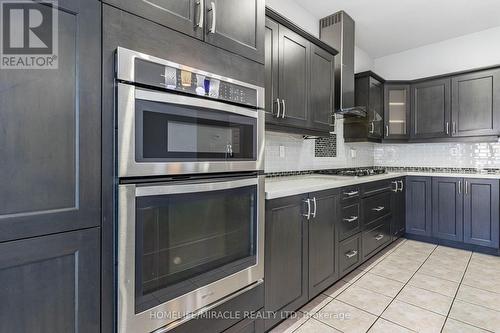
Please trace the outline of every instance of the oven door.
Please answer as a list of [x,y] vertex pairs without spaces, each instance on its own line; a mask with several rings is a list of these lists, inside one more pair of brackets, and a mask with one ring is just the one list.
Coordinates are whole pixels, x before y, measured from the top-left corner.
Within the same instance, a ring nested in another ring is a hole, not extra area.
[[211,100],[165,92],[146,90],[131,85],[118,83],[118,169],[119,177],[129,177],[184,174],[253,171],[263,169],[264,120],[263,111]]
[[249,179],[240,177],[145,185],[128,184],[119,186],[118,245],[118,332],[150,332],[167,325],[177,326],[187,316],[228,297],[244,288],[260,283],[263,278],[264,196],[264,176],[255,176]]

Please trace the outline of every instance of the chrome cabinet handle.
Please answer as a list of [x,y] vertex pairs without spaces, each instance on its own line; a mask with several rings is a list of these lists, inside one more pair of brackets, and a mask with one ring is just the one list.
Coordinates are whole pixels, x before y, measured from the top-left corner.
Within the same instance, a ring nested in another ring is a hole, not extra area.
[[203,28],[204,22],[204,0],[200,0],[196,3],[199,8],[199,20],[197,25],[196,26],[196,27],[201,28]]
[[379,235],[375,237],[375,240],[379,241],[384,238],[384,235],[380,234]]
[[303,216],[307,218],[307,220],[309,220],[311,216],[311,208],[310,199],[306,199],[305,201],[304,199],[304,203],[307,203],[307,214],[303,214]]
[[386,130],[386,137],[390,136],[389,135],[389,126],[387,125],[385,126]]
[[283,100],[282,98],[283,110],[282,118],[285,119],[286,113],[286,106],[284,98]]
[[379,206],[371,209],[374,211],[378,211],[377,212],[381,211],[385,209],[385,207],[381,206]]
[[358,253],[358,251],[357,250],[353,250],[349,252],[344,255],[348,258],[351,258],[357,255]]
[[208,10],[211,11],[212,11],[212,22],[211,26],[209,30],[209,33],[215,33],[216,31],[216,7],[215,2],[212,1],[211,4],[211,9]]
[[468,181],[465,181],[465,194],[467,195],[469,191],[468,192],[468,188],[469,184]]
[[315,218],[316,218],[317,208],[317,202],[315,197],[311,200],[313,200],[314,210],[312,214],[312,217]]
[[449,122],[446,122],[446,134],[449,135]]
[[352,216],[349,218],[344,218],[343,220],[346,222],[351,223],[357,220],[358,220],[358,216]]
[[276,117],[279,118],[280,118],[281,109],[281,105],[279,100],[277,97],[276,101],[277,105],[277,113]]
[[404,185],[402,180],[397,182],[401,183],[400,184],[400,189],[398,190],[403,191]]
[[370,129],[369,133],[372,134],[374,134],[374,124],[373,120],[370,124],[371,129]]
[[395,184],[396,188],[391,191],[395,192],[398,192],[399,188],[398,183],[397,181],[392,181],[391,184]]
[[459,181],[458,184],[458,193],[461,194],[462,192],[462,181]]
[[353,196],[358,194],[360,192],[358,191],[353,191],[349,192],[344,192],[345,195],[349,196]]
[[452,124],[452,132],[454,133],[458,132],[456,130],[456,123],[455,120]]

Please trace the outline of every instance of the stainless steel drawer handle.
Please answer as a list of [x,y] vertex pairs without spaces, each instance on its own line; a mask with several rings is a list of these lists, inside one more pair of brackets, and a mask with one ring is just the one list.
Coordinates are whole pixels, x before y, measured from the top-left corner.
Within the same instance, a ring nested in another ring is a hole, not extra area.
[[397,181],[392,181],[391,184],[395,184],[395,189],[391,190],[394,192],[398,192],[399,188],[398,183]]
[[375,237],[375,240],[379,241],[384,238],[384,235],[380,234],[379,235]]
[[385,207],[381,206],[379,206],[371,209],[374,211],[375,211],[379,212],[385,209]]
[[279,118],[280,118],[281,108],[280,100],[277,97],[276,101],[277,105],[277,113],[276,117]]
[[357,220],[358,220],[358,216],[352,216],[349,218],[344,218],[343,220],[346,222],[351,223]]
[[369,133],[372,134],[374,134],[374,124],[373,120],[370,124],[371,129],[370,129]]
[[352,258],[358,254],[358,251],[357,250],[353,250],[349,252],[344,255],[348,258]]
[[404,186],[403,181],[397,181],[400,183],[400,187],[399,191],[403,191]]
[[215,33],[216,31],[216,7],[215,2],[211,2],[211,9],[208,11],[212,11],[212,22],[211,26],[209,30],[209,33]]
[[303,216],[307,218],[307,220],[309,220],[311,216],[311,206],[310,199],[306,199],[308,200],[304,200],[304,203],[308,204],[307,205],[307,214],[303,214]]
[[449,135],[449,122],[446,122],[446,134]]
[[282,99],[283,109],[282,118],[285,119],[286,115],[286,106],[285,101],[286,100]]
[[350,196],[358,195],[359,191],[353,191],[349,192],[344,192],[345,195]]

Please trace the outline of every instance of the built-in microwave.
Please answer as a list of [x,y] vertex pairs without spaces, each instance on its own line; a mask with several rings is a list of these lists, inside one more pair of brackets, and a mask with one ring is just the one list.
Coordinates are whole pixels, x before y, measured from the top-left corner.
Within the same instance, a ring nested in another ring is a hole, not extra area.
[[259,87],[125,49],[119,48],[117,52],[117,82],[118,171],[119,177],[135,177],[161,175],[233,172],[263,170],[264,148],[264,112],[260,109],[263,105],[264,89]]

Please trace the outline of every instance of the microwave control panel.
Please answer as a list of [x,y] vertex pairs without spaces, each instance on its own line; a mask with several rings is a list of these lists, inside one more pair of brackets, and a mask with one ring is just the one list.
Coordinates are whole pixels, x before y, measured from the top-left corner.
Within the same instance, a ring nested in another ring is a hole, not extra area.
[[257,89],[237,84],[228,80],[223,80],[213,77],[207,73],[202,74],[178,68],[155,63],[140,59],[135,59],[135,82],[139,84],[161,88],[210,98],[255,107],[257,106]]

